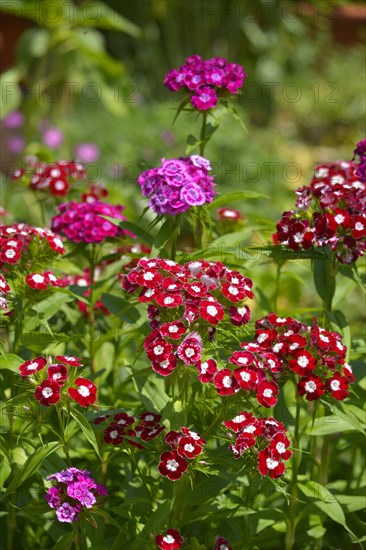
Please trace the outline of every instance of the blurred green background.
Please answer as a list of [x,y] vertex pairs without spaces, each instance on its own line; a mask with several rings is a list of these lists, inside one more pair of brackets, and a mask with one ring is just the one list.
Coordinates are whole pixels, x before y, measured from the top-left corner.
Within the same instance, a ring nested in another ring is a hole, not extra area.
[[[172,124],[179,98],[163,86],[164,77],[170,68],[183,64],[186,56],[198,53],[205,59],[217,55],[243,65],[248,75],[235,105],[248,129],[247,133],[231,118],[226,118],[207,147],[206,156],[214,161],[218,193],[246,189],[264,192],[269,198],[234,205],[247,217],[252,231],[249,239],[252,244],[269,242],[277,220],[294,202],[293,189],[309,183],[315,164],[338,159],[351,159],[355,145],[365,134],[365,80],[364,73],[366,8],[363,1],[215,0],[109,0],[105,2],[60,0],[5,2],[1,5],[1,32],[5,49],[2,83],[6,91],[2,117],[15,110],[22,110],[26,122],[19,131],[2,126],[3,171],[7,172],[28,153],[50,160],[73,157],[78,143],[95,143],[101,152],[99,158],[89,165],[89,178],[107,185],[111,201],[126,204],[128,218],[136,220],[147,203],[140,195],[136,180],[141,171],[159,164],[161,158],[185,154],[187,135],[199,132],[195,117],[184,113]],[[279,306],[299,305],[300,296],[305,292],[304,305],[314,303],[314,290],[310,282],[310,262],[297,262],[296,268],[289,270],[280,293],[287,295]],[[15,218],[33,221],[32,198],[13,182],[2,184],[2,201]],[[50,148],[44,141],[44,128],[57,128],[63,136],[62,144]],[[9,150],[9,139],[19,136],[24,140],[24,148],[16,154]],[[274,271],[262,269],[260,280],[271,288]],[[350,313],[359,302],[359,297],[348,295]],[[342,286],[341,302],[348,293],[347,286]]]

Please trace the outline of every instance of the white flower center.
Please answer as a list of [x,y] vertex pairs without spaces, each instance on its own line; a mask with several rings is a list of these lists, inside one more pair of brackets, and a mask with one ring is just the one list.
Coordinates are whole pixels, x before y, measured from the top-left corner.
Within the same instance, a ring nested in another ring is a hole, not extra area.
[[276,446],[276,450],[281,454],[285,452],[286,448],[283,442],[278,442]]
[[79,394],[84,397],[86,397],[90,395],[90,391],[89,388],[84,385],[81,385],[78,390]]
[[194,446],[191,444],[187,444],[184,446],[184,450],[190,453],[192,453],[194,450]]
[[278,466],[279,462],[271,458],[267,458],[266,463],[269,470],[270,468],[270,470],[274,469]]
[[357,222],[355,225],[355,229],[359,231],[363,230],[364,228],[364,226],[361,222]]
[[340,224],[344,222],[345,220],[345,216],[341,215],[343,214],[339,214],[335,216],[334,220],[335,220],[337,224]]
[[163,537],[163,541],[168,544],[173,544],[175,541],[174,537],[170,535],[165,535],[167,536]]
[[330,386],[333,392],[334,391],[338,391],[340,387],[340,382],[337,380],[333,380],[330,384]]
[[174,303],[174,299],[171,297],[165,297],[164,300],[164,304],[168,304],[166,305],[173,303]]
[[168,331],[171,333],[175,334],[176,333],[180,330],[179,329],[178,327],[174,325],[174,326],[169,327]]
[[196,351],[192,348],[187,348],[185,351],[185,353],[186,357],[190,358],[190,357],[194,356],[195,352]]
[[164,348],[162,346],[158,345],[153,348],[153,350],[155,354],[156,355],[160,355],[164,352]]
[[229,293],[235,296],[239,293],[238,289],[236,287],[232,286],[230,286],[228,290],[229,290]]
[[225,388],[230,388],[232,385],[232,381],[230,377],[231,376],[225,376],[223,379],[222,383]]
[[118,431],[116,430],[114,430],[109,433],[111,434],[109,434],[111,439],[116,439],[118,435]]
[[167,469],[171,471],[175,471],[177,470],[179,465],[177,461],[173,459],[167,461]]
[[35,283],[42,283],[44,281],[44,277],[42,275],[36,274],[32,277],[32,278]]
[[42,395],[47,399],[53,395],[53,392],[51,388],[47,387],[45,387],[42,391]]
[[248,382],[251,378],[251,377],[250,373],[244,372],[243,371],[240,375],[242,380],[245,382]]
[[263,393],[263,396],[266,397],[272,397],[273,391],[270,389],[265,389]]
[[211,305],[207,307],[207,312],[210,316],[214,316],[217,315],[218,311],[216,307]]
[[235,423],[240,423],[244,421],[245,421],[245,416],[243,415],[238,415],[231,421]]
[[298,357],[297,361],[298,365],[302,368],[305,368],[309,363],[309,361],[307,357],[303,355],[303,356]]
[[148,273],[144,273],[143,278],[148,281],[150,281],[154,279],[154,274],[151,272],[146,272]]
[[307,383],[306,381],[304,388],[305,386],[305,391],[308,393],[312,393],[316,391],[316,387],[317,387],[315,382],[313,381],[308,381]]

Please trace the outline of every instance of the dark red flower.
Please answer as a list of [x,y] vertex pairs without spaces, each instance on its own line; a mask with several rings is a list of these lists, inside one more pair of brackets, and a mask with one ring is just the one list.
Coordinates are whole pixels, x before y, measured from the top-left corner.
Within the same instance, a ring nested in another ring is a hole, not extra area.
[[274,382],[270,382],[266,380],[262,380],[258,385],[256,391],[256,395],[258,402],[262,405],[266,407],[272,407],[276,404],[278,400],[276,396],[278,395],[279,389],[278,385]]
[[180,438],[178,447],[177,452],[179,456],[189,458],[187,459],[192,459],[198,456],[202,451],[202,446],[198,444],[194,438],[188,436],[184,436]]
[[41,405],[45,406],[49,406],[59,401],[61,397],[60,392],[60,385],[56,382],[52,380],[44,380],[35,390],[34,397],[39,401]]
[[186,364],[192,365],[197,363],[201,358],[202,343],[201,339],[196,338],[189,335],[179,346],[177,352],[179,358]]
[[168,322],[161,325],[159,329],[162,335],[173,339],[179,339],[186,333],[187,329],[181,321],[175,321],[171,322]]
[[68,377],[68,372],[66,366],[61,364],[52,364],[47,368],[48,379],[58,383],[61,387],[67,379]]
[[233,375],[239,385],[243,390],[247,391],[251,389],[255,389],[258,383],[258,369],[251,367],[240,367],[233,372]]
[[208,360],[204,362],[198,361],[199,362],[195,364],[196,368],[199,373],[199,380],[204,383],[208,383],[212,380],[214,375],[217,371],[217,367],[216,362],[212,359],[208,359]]
[[309,401],[318,400],[324,392],[324,384],[319,376],[312,375],[308,375],[310,376],[303,377],[297,385],[299,394],[302,395],[306,395],[306,399]]
[[317,359],[311,355],[307,350],[301,350],[291,354],[296,358],[289,361],[289,368],[301,376],[305,376],[310,374],[316,367]]
[[35,373],[34,372],[41,370],[46,365],[47,361],[44,357],[40,356],[41,357],[36,357],[35,359],[29,360],[21,364],[19,367],[20,374],[24,377],[25,377]]
[[341,373],[336,372],[331,379],[326,381],[326,385],[327,391],[331,393],[332,397],[338,400],[344,400],[348,395],[348,388],[349,384],[348,379],[340,374]]
[[234,378],[230,369],[222,369],[216,373],[214,377],[213,382],[217,389],[218,395],[231,395],[235,393],[239,390],[239,385],[235,378]]
[[33,273],[26,276],[26,283],[33,289],[42,290],[46,289],[49,283],[47,277],[42,274],[38,273]]
[[156,303],[162,307],[173,308],[175,308],[183,304],[183,297],[178,293],[168,293],[162,292],[158,294],[157,294],[155,298]]
[[251,314],[248,306],[245,306],[238,308],[235,306],[231,306],[229,309],[229,314],[231,321],[234,326],[241,326],[249,322]]
[[172,345],[162,338],[158,338],[151,342],[146,350],[147,355],[150,360],[156,362],[160,362],[166,360],[169,356],[173,350]]
[[262,450],[258,454],[258,467],[259,473],[263,476],[269,474],[272,479],[276,479],[281,476],[285,473],[286,467],[284,463],[280,461],[280,458],[275,458],[267,448]]
[[115,445],[119,445],[123,440],[124,434],[125,436],[125,431],[123,427],[115,423],[111,423],[110,426],[107,427],[104,432],[104,441],[109,444]]
[[288,460],[292,455],[292,451],[288,449],[291,443],[287,436],[282,432],[277,432],[272,438],[268,446],[268,449],[274,458],[278,458],[284,460]]
[[229,543],[227,539],[223,537],[218,537],[215,542],[215,546],[214,546],[213,550],[232,550],[232,549],[229,545]]
[[82,359],[77,357],[71,356],[64,356],[58,355],[54,358],[61,363],[67,364],[68,365],[77,367],[82,366],[82,362],[81,364]]
[[179,456],[176,450],[164,452],[160,457],[160,461],[158,467],[159,473],[163,476],[168,477],[170,480],[175,481],[179,479],[184,473],[188,469],[188,464],[185,458]]
[[163,376],[169,376],[173,371],[177,365],[177,357],[173,354],[169,354],[167,358],[161,361],[153,361],[151,366],[154,371]]
[[135,422],[135,418],[123,412],[124,413],[119,413],[113,416],[114,422],[115,420],[114,424],[123,427],[133,424]]
[[224,310],[218,302],[216,301],[203,300],[199,306],[199,312],[200,316],[211,324],[214,325],[218,324],[222,320],[224,316]]

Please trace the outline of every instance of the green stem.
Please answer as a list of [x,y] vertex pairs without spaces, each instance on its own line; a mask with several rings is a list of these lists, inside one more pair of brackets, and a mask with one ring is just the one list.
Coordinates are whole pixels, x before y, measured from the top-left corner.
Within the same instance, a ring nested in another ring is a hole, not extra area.
[[285,537],[285,550],[291,550],[294,548],[295,540],[295,535],[297,520],[296,514],[297,514],[298,489],[297,485],[298,469],[300,460],[300,422],[301,400],[300,396],[296,395],[296,406],[295,427],[293,443],[294,451],[292,459],[292,475],[291,494],[289,515],[287,519],[287,529]]
[[7,506],[8,510],[7,523],[7,547],[6,545],[7,550],[13,550],[14,546],[14,537],[16,529],[16,511],[15,507],[16,501],[16,493],[11,494]]
[[199,147],[200,155],[204,157],[204,151],[207,144],[206,139],[206,129],[207,113],[203,111],[202,116],[202,124],[200,134],[200,142]]
[[176,524],[179,526],[182,520],[184,512],[184,499],[186,491],[187,477],[185,473],[182,478],[177,482],[177,487],[175,496],[174,507],[173,505],[174,513],[174,519],[176,520]]
[[279,292],[279,287],[281,272],[283,266],[283,262],[277,264],[277,272],[275,282],[275,288],[273,298],[273,311],[276,312],[277,310],[277,304]]
[[68,464],[71,466],[71,461],[69,451],[68,442],[66,441],[65,434],[65,430],[62,415],[62,411],[56,407],[57,414],[60,431],[61,438],[63,443],[63,449],[67,459]]
[[92,372],[95,373],[94,358],[94,350],[95,328],[95,315],[93,293],[94,281],[95,271],[95,267],[94,260],[91,260],[90,263],[89,273],[90,283],[90,297],[89,295],[90,304],[88,312],[89,336],[89,345],[90,367]]
[[78,528],[78,521],[74,521],[73,524],[73,540],[75,547],[76,550],[81,550],[80,547],[80,542]]

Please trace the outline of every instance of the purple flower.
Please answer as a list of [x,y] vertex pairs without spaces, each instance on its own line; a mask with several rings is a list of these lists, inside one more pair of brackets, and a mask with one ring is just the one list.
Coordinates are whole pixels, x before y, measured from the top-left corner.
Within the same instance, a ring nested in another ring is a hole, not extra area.
[[8,150],[12,153],[17,154],[19,154],[23,151],[25,147],[25,141],[23,137],[19,136],[12,136],[8,138],[8,143],[7,141],[8,146]]
[[212,201],[215,195],[213,177],[207,172],[211,169],[210,162],[206,159],[198,155],[190,157],[182,157],[178,159],[167,159],[163,158],[161,167],[145,171],[138,177],[138,184],[141,186],[142,194],[150,197],[150,207],[159,215],[175,215],[183,212],[187,210],[192,206],[199,206]]
[[358,167],[356,171],[356,175],[359,177],[362,182],[366,182],[366,137],[365,139],[359,142],[354,152],[354,154],[359,156],[360,158]]
[[52,149],[57,149],[62,145],[64,138],[63,132],[59,128],[55,127],[48,127],[43,133],[42,139],[43,139],[44,144],[51,148]]
[[24,122],[24,116],[22,112],[18,111],[11,111],[4,119],[4,125],[8,128],[13,129],[17,129],[23,126]]
[[46,493],[45,498],[48,504],[51,508],[58,508],[61,504],[61,500],[60,496],[61,492],[61,488],[59,487],[50,487],[47,494]]
[[75,155],[77,159],[81,162],[86,163],[92,163],[97,161],[100,155],[100,151],[98,146],[94,143],[79,143],[75,148]]
[[205,110],[210,109],[216,106],[217,102],[217,96],[215,91],[211,88],[207,86],[202,86],[204,87],[198,89],[195,94],[191,98],[191,104],[199,110]]
[[72,523],[72,522],[77,520],[78,516],[78,511],[72,506],[69,503],[65,502],[56,510],[56,514],[59,521],[62,522]]

